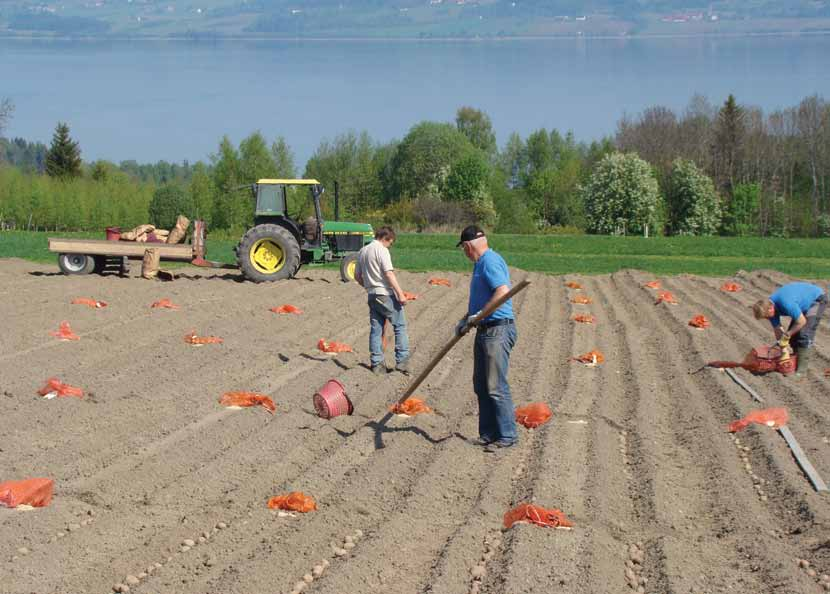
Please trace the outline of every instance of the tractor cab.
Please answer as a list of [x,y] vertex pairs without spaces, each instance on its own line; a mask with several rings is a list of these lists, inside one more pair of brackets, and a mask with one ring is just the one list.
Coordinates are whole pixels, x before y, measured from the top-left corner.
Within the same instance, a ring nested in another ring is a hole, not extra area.
[[324,221],[320,201],[325,189],[316,179],[261,179],[249,186],[255,201],[254,226],[245,233],[236,249],[238,263],[246,278],[258,282],[277,280],[293,277],[302,264],[318,264],[341,259],[341,278],[345,281],[353,280],[356,252],[373,239],[372,225],[339,221]]

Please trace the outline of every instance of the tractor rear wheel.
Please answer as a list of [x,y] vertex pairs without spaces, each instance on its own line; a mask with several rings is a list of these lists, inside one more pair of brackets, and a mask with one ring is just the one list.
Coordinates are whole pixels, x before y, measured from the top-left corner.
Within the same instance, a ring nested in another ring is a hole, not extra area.
[[82,254],[65,254],[63,253],[58,255],[58,264],[61,271],[67,275],[81,275],[90,274],[96,268],[96,259],[94,256]]
[[262,224],[249,229],[241,239],[237,252],[237,259],[239,267],[247,279],[256,282],[265,282],[285,279],[293,277],[300,265],[300,254],[299,245],[295,237],[286,228],[273,224]]
[[357,263],[357,253],[352,253],[342,257],[340,264],[340,277],[343,282],[355,282],[355,271]]

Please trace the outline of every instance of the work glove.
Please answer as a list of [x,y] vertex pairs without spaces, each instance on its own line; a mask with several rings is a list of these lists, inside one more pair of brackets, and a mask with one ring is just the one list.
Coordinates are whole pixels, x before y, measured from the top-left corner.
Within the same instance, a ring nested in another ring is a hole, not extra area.
[[455,330],[456,336],[461,336],[465,335],[474,324],[473,323],[476,318],[481,312],[480,311],[473,314],[465,317],[460,320],[456,326]]
[[790,336],[788,333],[784,333],[777,342],[778,346],[781,347],[782,351],[789,349],[790,340]]

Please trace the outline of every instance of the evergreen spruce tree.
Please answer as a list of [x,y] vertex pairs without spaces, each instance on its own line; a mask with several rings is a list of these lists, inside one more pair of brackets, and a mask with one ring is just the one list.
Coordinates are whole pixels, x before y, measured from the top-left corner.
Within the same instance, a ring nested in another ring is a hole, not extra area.
[[718,114],[715,124],[713,151],[713,170],[716,184],[723,191],[731,196],[732,190],[738,181],[739,171],[742,162],[744,144],[746,133],[745,110],[737,104],[734,96],[730,94]]
[[69,136],[69,128],[67,124],[59,122],[54,133],[51,145],[46,155],[46,171],[49,176],[59,178],[72,178],[81,176],[81,166],[82,162],[78,143]]

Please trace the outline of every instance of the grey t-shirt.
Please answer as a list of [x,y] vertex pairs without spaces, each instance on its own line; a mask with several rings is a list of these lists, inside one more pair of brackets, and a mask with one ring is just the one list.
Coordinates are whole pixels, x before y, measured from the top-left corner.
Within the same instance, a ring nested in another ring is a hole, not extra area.
[[363,279],[364,287],[369,294],[391,295],[393,291],[386,278],[385,273],[394,270],[389,251],[379,240],[375,240],[363,247],[358,254],[357,267]]

